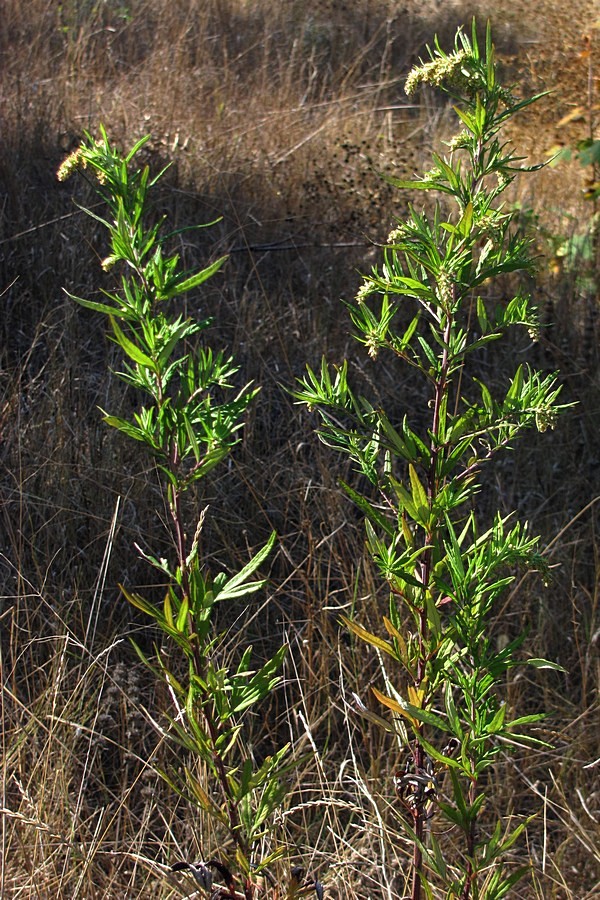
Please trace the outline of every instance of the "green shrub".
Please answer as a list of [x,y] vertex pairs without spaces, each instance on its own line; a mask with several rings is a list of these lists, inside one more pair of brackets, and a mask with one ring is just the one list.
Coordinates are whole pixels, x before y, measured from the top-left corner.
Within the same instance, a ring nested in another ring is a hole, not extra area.
[[411,94],[422,83],[441,89],[452,101],[462,129],[447,144],[447,154],[434,154],[432,169],[413,181],[394,181],[398,188],[443,195],[428,213],[412,205],[406,220],[399,220],[384,247],[382,265],[366,277],[349,311],[356,337],[379,368],[399,367],[396,382],[401,390],[403,368],[410,367],[424,383],[430,400],[415,423],[390,413],[351,391],[347,362],[332,368],[324,359],[319,373],[309,369],[295,397],[320,413],[320,440],[350,457],[364,487],[341,484],[365,516],[367,548],[374,563],[389,587],[389,610],[384,619],[385,638],[346,618],[347,627],[391,662],[386,685],[373,691],[392,721],[363,709],[364,713],[398,738],[407,750],[406,767],[395,776],[395,790],[405,833],[412,846],[411,897],[498,898],[507,896],[528,869],[511,870],[506,855],[529,821],[508,825],[501,819],[485,831],[478,826],[493,786],[489,775],[499,753],[521,745],[540,744],[530,727],[541,715],[518,716],[509,709],[502,691],[509,669],[524,663],[534,667],[554,665],[539,659],[522,660],[523,633],[508,643],[496,642],[489,621],[519,565],[547,573],[538,538],[512,516],[497,515],[485,524],[477,513],[477,499],[486,465],[530,427],[543,431],[555,425],[559,390],[556,377],[519,365],[501,395],[477,376],[476,356],[514,327],[525,328],[535,340],[540,325],[531,297],[518,290],[511,300],[496,300],[490,286],[495,278],[532,269],[530,250],[502,196],[519,172],[527,171],[502,138],[502,128],[515,114],[538,98],[520,100],[499,84],[490,29],[481,48],[474,23],[470,39],[459,29],[452,53],[443,52],[437,40],[428,60],[409,73],[405,89]]
[[[73,297],[79,304],[109,317],[112,339],[122,351],[122,369],[116,375],[135,391],[140,403],[129,419],[105,412],[103,421],[144,446],[155,462],[169,516],[173,549],[172,560],[137,549],[167,584],[161,606],[127,587],[121,589],[131,604],[149,616],[178,653],[171,664],[159,650],[151,660],[136,646],[143,663],[165,684],[175,709],[163,734],[179,755],[169,769],[160,773],[170,786],[212,823],[220,845],[202,847],[205,858],[198,862],[177,862],[172,870],[187,872],[206,895],[253,899],[262,883],[275,884],[268,868],[285,853],[285,845],[265,840],[286,794],[285,775],[292,764],[288,744],[258,761],[245,739],[245,721],[276,687],[286,648],[281,647],[257,669],[252,668],[252,646],[242,646],[236,667],[228,666],[221,651],[221,637],[215,627],[215,609],[221,603],[246,597],[262,588],[265,582],[253,577],[274,546],[275,534],[244,568],[232,576],[222,572],[212,576],[204,566],[201,545],[205,508],[190,540],[184,520],[183,499],[235,447],[245,412],[258,390],[251,385],[234,388],[237,369],[232,358],[197,342],[211,321],[197,322],[170,308],[170,302],[195,289],[222,268],[225,256],[195,274],[182,271],[177,254],[168,255],[160,221],[151,225],[148,195],[162,173],[151,179],[148,167],[135,168],[135,158],[147,139],[140,140],[125,156],[112,147],[103,128],[99,141],[89,135],[58,171],[63,180],[77,168],[93,175],[109,213],[107,219],[87,211],[107,229],[111,248],[101,267],[118,272],[118,287],[100,302]],[[294,875],[289,884],[290,897],[301,884]],[[320,891],[320,884],[308,881],[309,888]]]

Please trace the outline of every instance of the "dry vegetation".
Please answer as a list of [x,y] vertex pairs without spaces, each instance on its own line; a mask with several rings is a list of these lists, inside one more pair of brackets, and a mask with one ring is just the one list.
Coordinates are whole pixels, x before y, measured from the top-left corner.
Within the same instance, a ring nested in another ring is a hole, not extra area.
[[[180,234],[181,254],[190,268],[227,250],[231,261],[188,311],[216,316],[212,341],[232,348],[244,373],[263,386],[233,461],[212,480],[210,556],[232,567],[275,528],[281,541],[270,572],[272,593],[258,609],[232,611],[222,624],[234,654],[240,621],[256,646],[286,637],[292,647],[285,686],[255,731],[257,749],[288,733],[310,757],[301,767],[283,827],[292,858],[317,872],[332,899],[400,898],[404,892],[402,848],[391,780],[399,753],[347,707],[353,689],[365,696],[378,660],[339,629],[336,613],[351,608],[376,629],[386,594],[364,561],[361,517],[338,492],[339,460],[314,440],[312,426],[284,392],[309,362],[349,355],[357,379],[371,376],[353,344],[339,298],[351,296],[393,219],[407,203],[376,174],[415,172],[446,129],[446,112],[432,94],[410,104],[402,92],[403,77],[435,31],[447,42],[472,12],[492,16],[502,57],[525,91],[556,88],[524,121],[516,138],[536,162],[553,143],[586,133],[581,120],[555,134],[555,122],[587,99],[588,60],[579,56],[595,4],[509,4],[478,2],[208,0],[2,1],[0,280],[2,319],[0,410],[2,731],[0,896],[8,898],[118,898],[184,896],[165,864],[199,855],[210,838],[160,782],[153,769],[168,752],[155,725],[168,702],[137,662],[127,636],[151,645],[152,635],[118,595],[117,581],[142,586],[150,576],[131,548],[134,541],[157,548],[164,541],[155,476],[144,459],[102,425],[96,407],[129,402],[107,372],[114,351],[103,335],[103,321],[67,300],[61,288],[92,297],[103,282],[101,232],[72,205],[72,187],[56,183],[55,168],[83,132],[104,121],[112,138],[126,146],[150,131],[151,165],[173,161],[158,203],[174,229],[223,217],[213,228]],[[539,813],[514,861],[531,861],[533,873],[523,897],[590,900],[600,892],[599,678],[600,506],[598,301],[596,281],[552,254],[567,236],[584,231],[593,211],[579,201],[583,173],[574,168],[550,169],[520,185],[524,221],[536,226],[541,255],[538,294],[548,327],[538,347],[513,346],[488,366],[488,381],[528,350],[543,369],[560,369],[568,399],[578,401],[553,434],[530,440],[489,475],[489,508],[517,509],[543,533],[557,577],[549,590],[529,579],[510,594],[497,623],[500,637],[528,626],[527,651],[559,661],[569,672],[516,676],[506,689],[521,711],[545,709],[553,751],[525,751],[497,766],[498,810]],[[376,386],[390,410],[425,401],[391,377]],[[84,182],[77,183],[77,202],[95,203]],[[598,72],[600,32],[592,31]]]

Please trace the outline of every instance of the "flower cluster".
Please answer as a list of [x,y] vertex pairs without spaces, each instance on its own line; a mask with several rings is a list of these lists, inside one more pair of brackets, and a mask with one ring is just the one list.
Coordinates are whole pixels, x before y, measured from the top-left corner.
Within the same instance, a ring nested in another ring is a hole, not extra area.
[[57,170],[57,179],[60,181],[66,181],[76,170],[85,170],[89,166],[93,169],[99,184],[103,185],[107,184],[107,165],[110,165],[112,161],[108,158],[102,156],[103,149],[101,143],[97,141],[92,141],[89,146],[84,143],[66,157]]
[[374,332],[367,336],[365,344],[369,358],[374,361],[377,359],[379,351],[379,341],[376,332]]
[[109,272],[114,266],[118,260],[117,256],[111,255],[103,259],[101,263],[101,267],[104,272]]
[[536,426],[539,432],[543,433],[549,429],[554,430],[557,420],[557,410],[550,407],[541,408],[536,411]]
[[400,225],[392,230],[388,235],[386,243],[389,245],[399,244],[406,236],[406,229],[404,225]]
[[451,152],[460,149],[464,149],[470,147],[472,142],[472,134],[465,129],[464,129],[455,135],[446,143],[449,148]]
[[519,102],[518,99],[510,88],[500,87],[499,90],[499,96],[503,104],[508,108],[515,106]]
[[498,213],[499,212],[494,210],[482,216],[478,219],[478,223],[481,235],[486,237],[494,241],[502,240],[505,228],[504,224],[505,216]]
[[432,169],[428,170],[424,173],[422,177],[422,181],[438,182],[444,178],[444,175],[439,167],[433,167]]
[[437,286],[436,291],[437,297],[442,308],[446,310],[449,310],[452,304],[453,296],[453,281],[450,275],[444,269],[440,269],[437,279]]
[[85,156],[83,147],[79,146],[78,148],[66,157],[60,166],[57,172],[57,177],[59,181],[66,181],[73,173],[79,169],[85,169],[87,166],[87,160]]
[[368,296],[372,293],[374,289],[372,284],[368,281],[364,281],[360,286],[358,290],[355,298],[357,303],[360,304],[364,302]]
[[437,57],[412,69],[407,77],[405,85],[405,91],[407,95],[413,94],[419,84],[429,84],[435,87],[439,87],[443,85],[448,89],[469,94],[473,93],[473,78],[475,74],[472,67],[473,55],[465,50],[459,50],[454,53]]

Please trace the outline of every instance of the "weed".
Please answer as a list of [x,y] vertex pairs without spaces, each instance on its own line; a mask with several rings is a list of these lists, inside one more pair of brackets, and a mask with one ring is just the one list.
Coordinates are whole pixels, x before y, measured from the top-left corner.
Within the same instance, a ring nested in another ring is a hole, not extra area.
[[205,861],[176,863],[171,870],[189,872],[206,895],[253,900],[263,879],[273,880],[268,868],[285,852],[282,844],[261,857],[265,835],[286,794],[284,777],[291,765],[287,744],[258,762],[244,739],[244,721],[275,689],[286,650],[284,645],[257,669],[252,668],[252,646],[245,646],[234,669],[222,659],[222,637],[216,629],[215,610],[220,603],[245,597],[263,588],[265,581],[251,579],[275,545],[275,535],[238,573],[210,575],[203,561],[201,542],[206,510],[201,513],[191,541],[186,533],[183,505],[184,495],[226,457],[236,443],[243,416],[258,391],[251,384],[235,389],[236,368],[232,358],[205,345],[193,347],[197,338],[211,323],[169,313],[169,302],[197,288],[222,267],[225,256],[194,274],[180,270],[178,254],[168,255],[161,221],[150,223],[148,195],[162,173],[151,179],[148,166],[135,169],[135,158],[148,139],[139,140],[125,156],[114,148],[102,128],[100,140],[90,136],[62,163],[57,177],[63,181],[77,170],[93,173],[111,218],[87,210],[110,234],[110,252],[101,265],[106,272],[116,268],[120,276],[115,292],[104,291],[103,302],[74,298],[82,305],[109,318],[112,335],[124,358],[118,377],[133,389],[142,402],[128,419],[104,412],[104,422],[145,446],[155,462],[170,517],[174,562],[136,548],[167,582],[164,600],[160,606],[123,585],[121,590],[131,604],[151,617],[181,657],[172,661],[158,647],[153,660],[135,643],[135,648],[144,665],[166,686],[175,708],[164,736],[183,755],[161,777],[228,835],[221,848],[205,848]]
[[[437,41],[428,61],[411,70],[405,86],[411,94],[421,82],[442,89],[451,99],[463,130],[448,141],[448,155],[433,154],[433,168],[414,181],[395,181],[396,187],[444,195],[429,214],[413,206],[388,237],[382,266],[366,278],[349,310],[357,339],[382,369],[401,363],[415,370],[428,387],[427,412],[415,426],[406,415],[398,420],[350,389],[347,362],[331,370],[324,358],[319,374],[310,369],[295,397],[321,414],[321,441],[345,453],[376,494],[341,484],[364,515],[368,551],[391,592],[384,639],[351,619],[344,619],[351,632],[394,662],[396,668],[386,676],[385,690],[373,688],[376,698],[393,714],[392,723],[370,712],[368,717],[397,738],[406,750],[405,764],[394,777],[397,802],[413,847],[411,900],[441,892],[450,899],[506,897],[528,869],[511,870],[506,857],[529,820],[510,826],[502,816],[487,830],[480,824],[483,809],[490,801],[492,771],[499,752],[511,747],[544,745],[530,728],[542,715],[514,715],[501,694],[508,672],[525,662],[536,668],[561,668],[543,659],[521,660],[525,632],[508,641],[495,639],[490,620],[517,567],[530,567],[548,577],[546,561],[528,527],[499,512],[485,525],[476,511],[484,468],[528,428],[553,429],[559,409],[557,379],[520,364],[501,396],[473,372],[472,359],[514,327],[525,328],[535,341],[539,331],[538,315],[529,295],[519,290],[512,299],[497,304],[488,287],[498,277],[532,268],[527,240],[519,236],[501,198],[519,171],[527,171],[500,136],[507,121],[538,98],[519,100],[499,83],[490,26],[481,49],[474,21],[470,40],[460,29],[452,52],[445,53]],[[448,833],[459,831],[462,840],[448,852]]]

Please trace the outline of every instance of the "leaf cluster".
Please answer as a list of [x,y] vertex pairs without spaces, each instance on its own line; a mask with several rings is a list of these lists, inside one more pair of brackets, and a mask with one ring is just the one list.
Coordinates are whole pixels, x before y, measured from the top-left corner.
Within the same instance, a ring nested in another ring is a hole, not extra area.
[[197,321],[171,312],[167,302],[199,287],[219,270],[227,258],[222,257],[196,273],[181,271],[179,255],[165,251],[168,236],[162,236],[163,221],[147,224],[151,214],[149,192],[165,171],[150,179],[149,166],[135,168],[134,160],[149,138],[143,138],[124,156],[111,145],[103,127],[98,140],[88,135],[75,155],[77,168],[94,174],[109,213],[106,217],[87,211],[107,229],[111,251],[102,264],[105,269],[119,268],[118,289],[111,292],[103,289],[104,302],[74,297],[79,304],[109,317],[113,340],[123,353],[123,368],[117,375],[148,399],[129,419],[104,412],[106,422],[132,438],[147,445],[173,488],[183,488],[203,477],[226,456],[236,442],[243,415],[257,391],[249,384],[236,391],[233,382],[238,369],[231,357],[197,345],[197,336],[209,326],[211,320]]

